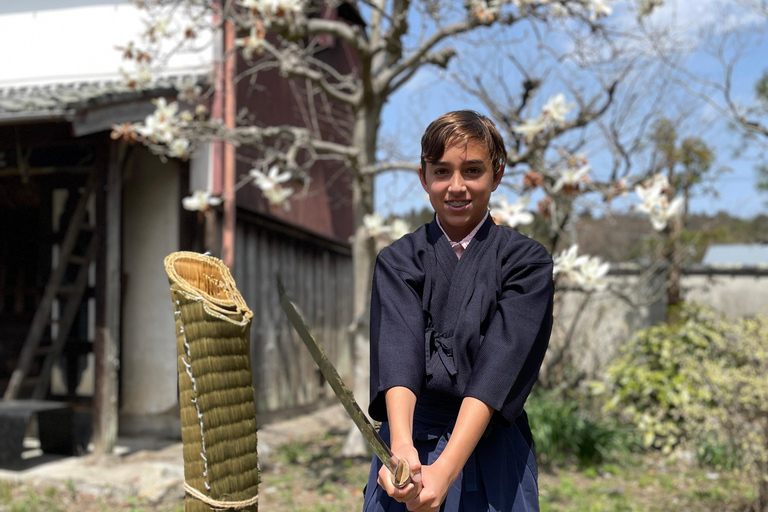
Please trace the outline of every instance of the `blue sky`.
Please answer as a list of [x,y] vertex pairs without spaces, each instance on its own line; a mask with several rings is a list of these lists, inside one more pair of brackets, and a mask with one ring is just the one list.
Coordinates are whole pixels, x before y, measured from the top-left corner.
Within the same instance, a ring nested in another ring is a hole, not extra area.
[[[706,102],[690,100],[691,94],[682,87],[676,87],[665,98],[664,113],[671,116],[685,109],[687,115],[680,132],[681,137],[694,136],[704,140],[715,149],[717,165],[730,168],[715,184],[720,197],[703,196],[692,199],[690,211],[715,213],[723,210],[740,217],[749,218],[761,213],[768,213],[768,195],[758,194],[755,189],[755,163],[760,157],[755,148],[737,155],[737,149],[743,145],[741,135]],[[768,65],[768,19],[742,16],[729,17],[719,0],[667,0],[666,5],[647,22],[650,27],[671,26],[691,44],[703,37],[710,41],[717,38],[703,35],[703,31],[710,29],[718,31],[731,22],[740,24],[739,34],[752,34],[734,72],[733,95],[741,104],[754,103],[754,85]],[[418,161],[420,137],[429,122],[444,112],[457,109],[470,108],[486,113],[482,104],[453,84],[447,73],[425,68],[395,95],[385,108],[380,139],[387,146],[397,148],[400,157],[413,161]],[[459,56],[448,71],[461,74],[467,69],[501,69],[499,54],[507,50],[529,65],[538,65],[541,71],[547,67],[536,62],[530,31],[514,34],[524,40],[518,44],[472,46],[466,42],[458,42]],[[380,176],[377,183],[377,209],[384,215],[402,213],[429,205],[414,173],[400,172]],[[698,76],[716,79],[722,74],[717,60],[701,49],[694,53],[686,54],[685,65]],[[585,147],[595,176],[605,175],[611,159],[596,138],[592,137]],[[563,92],[569,97],[567,88],[570,70],[560,68],[560,83],[544,87],[534,102],[530,117],[537,115],[537,110],[552,93]],[[623,3],[619,2],[611,21],[615,26],[628,27],[635,22]],[[570,85],[582,89],[589,97],[590,83],[576,79]],[[514,91],[520,78],[510,71],[509,85]],[[563,39],[553,35],[547,43],[562,48]],[[513,200],[514,195],[501,189],[495,194],[503,193]],[[712,96],[713,100],[720,102],[720,97]],[[620,210],[623,204],[619,203],[614,206]],[[508,65],[501,73],[506,76]]]

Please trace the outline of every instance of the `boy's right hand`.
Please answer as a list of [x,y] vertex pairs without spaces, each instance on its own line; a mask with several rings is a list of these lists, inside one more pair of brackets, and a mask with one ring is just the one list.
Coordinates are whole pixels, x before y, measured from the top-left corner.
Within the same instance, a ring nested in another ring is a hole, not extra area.
[[394,486],[391,472],[383,465],[378,474],[378,483],[387,494],[398,502],[406,503],[418,496],[422,489],[421,480],[421,465],[417,450],[412,445],[392,446],[393,454],[400,458],[404,458],[409,463],[412,476],[412,482],[399,489]]

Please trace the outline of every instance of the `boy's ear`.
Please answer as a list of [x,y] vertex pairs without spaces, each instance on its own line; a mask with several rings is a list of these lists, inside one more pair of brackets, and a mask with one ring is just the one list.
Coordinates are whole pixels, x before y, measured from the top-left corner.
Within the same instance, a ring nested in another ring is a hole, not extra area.
[[422,186],[424,190],[428,192],[424,172],[422,167],[420,165],[418,172],[420,181]]
[[499,169],[494,176],[493,181],[492,191],[495,191],[499,185],[503,176],[505,168],[505,162],[502,162],[499,168]]

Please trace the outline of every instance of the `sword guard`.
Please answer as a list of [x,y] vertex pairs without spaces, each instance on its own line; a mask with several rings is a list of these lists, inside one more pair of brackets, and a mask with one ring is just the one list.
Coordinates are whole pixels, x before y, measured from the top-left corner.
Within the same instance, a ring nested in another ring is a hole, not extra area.
[[394,473],[392,473],[392,478],[393,484],[396,488],[400,489],[412,482],[412,477],[409,464],[405,458],[400,458],[395,469]]

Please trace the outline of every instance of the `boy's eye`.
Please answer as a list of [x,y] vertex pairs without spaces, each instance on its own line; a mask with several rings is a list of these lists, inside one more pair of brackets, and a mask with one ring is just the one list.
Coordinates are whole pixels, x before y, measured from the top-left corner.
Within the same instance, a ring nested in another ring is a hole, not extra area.
[[468,168],[465,172],[466,172],[469,174],[480,174],[484,171],[480,168],[478,167],[470,167],[472,168]]
[[444,175],[448,173],[448,170],[444,168],[437,168],[433,171],[435,175]]

